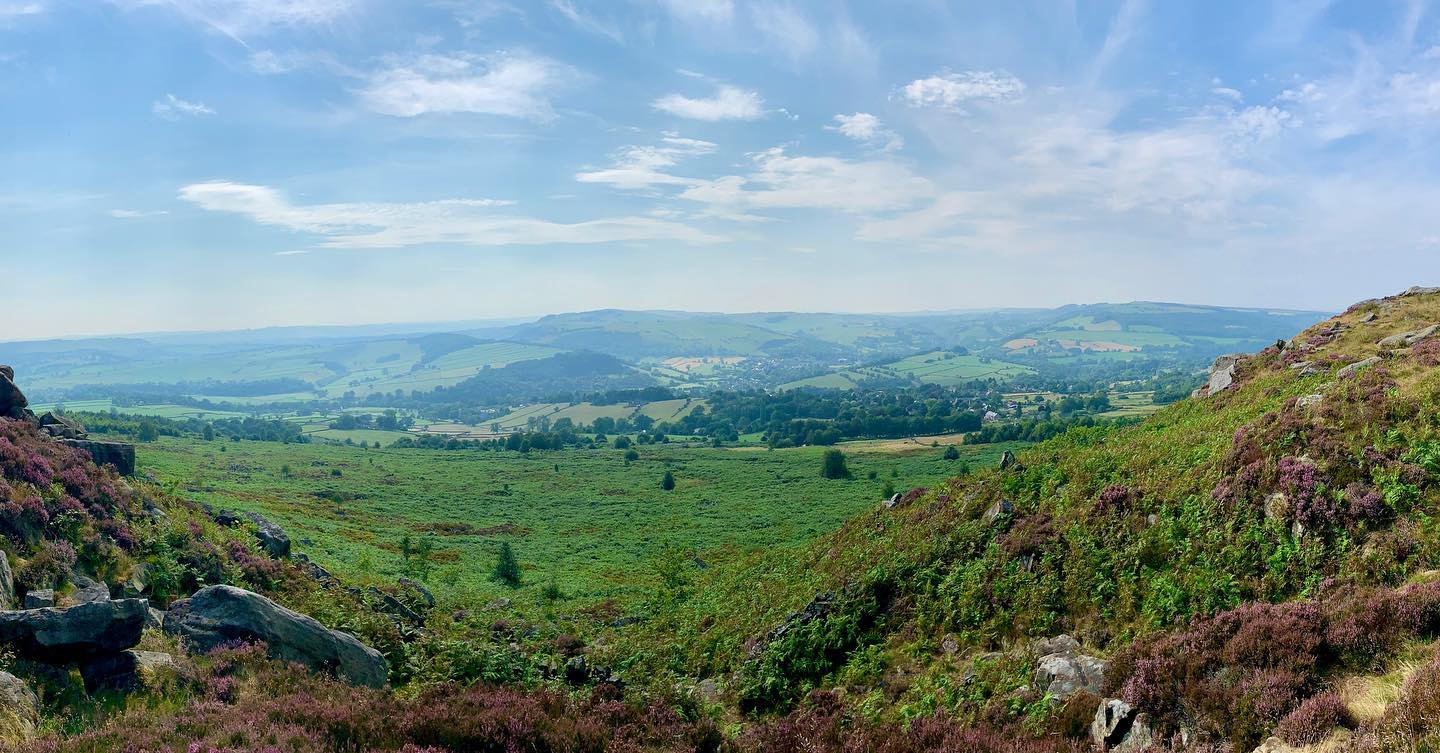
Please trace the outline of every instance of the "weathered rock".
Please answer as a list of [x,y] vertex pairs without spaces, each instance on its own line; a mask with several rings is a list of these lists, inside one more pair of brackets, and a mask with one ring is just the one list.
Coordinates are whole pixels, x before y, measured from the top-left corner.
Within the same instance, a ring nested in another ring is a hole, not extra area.
[[896,492],[887,499],[882,502],[882,506],[886,509],[893,509],[899,504],[903,494]]
[[1313,365],[1313,361],[1301,361],[1291,364],[1287,367],[1293,371],[1299,371],[1304,369]]
[[141,598],[81,604],[66,608],[44,608],[0,613],[0,642],[10,644],[22,656],[48,662],[69,663],[118,652],[138,644],[148,612],[148,601]]
[[34,738],[39,724],[40,703],[37,694],[22,681],[9,673],[0,671],[0,747],[7,749]]
[[71,583],[75,586],[75,590],[68,595],[67,604],[79,604],[109,601],[110,595],[108,587],[103,583],[98,582],[86,576],[73,572],[70,577]]
[[1154,744],[1154,733],[1147,714],[1140,712],[1120,699],[1109,699],[1101,702],[1090,730],[1092,740],[1098,750],[1122,752],[1141,751]]
[[151,607],[147,611],[144,627],[146,629],[152,629],[159,630],[163,628],[165,613],[158,609]]
[[81,674],[86,690],[91,693],[103,690],[115,690],[128,691],[143,688],[154,688],[162,686],[178,674],[179,669],[173,657],[167,653],[131,650],[100,658],[81,666]]
[[943,654],[947,656],[953,656],[958,653],[960,646],[958,637],[951,633],[947,633],[942,639],[940,643],[940,647]]
[[134,563],[126,578],[119,586],[126,597],[132,598],[140,596],[148,590],[149,580],[149,566],[145,563]]
[[257,513],[249,512],[244,514],[256,527],[255,536],[267,554],[276,559],[284,559],[289,557],[291,552],[291,540],[284,530],[278,526]]
[[489,602],[485,605],[485,609],[489,611],[495,611],[508,608],[512,603],[509,598],[502,597]]
[[41,430],[50,436],[59,438],[82,439],[86,438],[88,434],[84,426],[69,418],[48,411],[40,416],[38,420]]
[[1035,651],[1040,654],[1032,684],[1041,692],[1057,700],[1065,700],[1079,692],[1084,691],[1098,695],[1103,687],[1105,673],[1108,668],[1108,662],[1092,656],[1081,654],[1079,642],[1067,635],[1061,635],[1036,642]]
[[1416,330],[1394,334],[1380,340],[1377,345],[1382,348],[1390,348],[1407,347],[1436,334],[1440,329],[1440,323]]
[[62,439],[57,440],[70,447],[88,452],[97,465],[112,465],[120,475],[130,476],[135,474],[135,448],[133,444],[118,442],[81,439]]
[[402,577],[397,580],[399,585],[417,594],[424,603],[427,608],[434,608],[437,602],[433,594],[424,586],[406,577]]
[[281,660],[299,662],[317,670],[333,672],[354,684],[378,688],[386,686],[388,671],[386,661],[379,653],[348,634],[328,629],[312,618],[287,609],[260,595],[231,586],[217,585],[202,589],[193,596],[175,603],[165,617],[164,629],[185,639],[191,650],[206,652],[227,641],[240,640],[264,641],[272,656]]
[[1002,516],[1013,514],[1014,510],[1013,504],[1007,500],[1001,499],[985,511],[982,518],[988,523],[993,522]]
[[1371,311],[1362,316],[1359,321],[1361,324],[1374,322],[1378,319],[1378,315],[1375,312]]
[[4,551],[0,549],[0,611],[11,609],[15,603],[15,596],[13,574],[8,561],[8,557]]
[[1320,404],[1323,400],[1323,395],[1319,393],[1314,393],[1303,396],[1298,399],[1296,405],[1301,408],[1306,408]]
[[1440,292],[1440,287],[1431,287],[1414,286],[1399,294],[1398,297],[1407,297],[1432,294]]
[[383,592],[371,585],[366,592],[371,598],[379,603],[379,608],[381,612],[405,619],[413,623],[423,623],[423,618],[398,599],[391,595]]
[[240,514],[227,510],[219,510],[211,513],[212,518],[220,525],[227,527],[233,527],[239,525],[243,519]]
[[573,686],[580,686],[585,684],[590,678],[591,673],[584,655],[579,655],[569,659],[564,666],[564,676],[567,683]]
[[793,630],[827,617],[833,611],[836,595],[831,590],[816,594],[805,607],[788,615],[783,623],[775,627],[760,640],[753,643],[747,654],[747,660],[757,659],[766,645],[783,637]]
[[23,609],[35,609],[46,608],[55,606],[55,594],[53,589],[35,589],[26,593],[23,604]]
[[0,370],[0,417],[19,419],[25,417],[28,401],[14,382],[13,370],[8,366],[2,366]]
[[1017,472],[1023,471],[1024,467],[1019,462],[1013,451],[1006,450],[1002,454],[999,464],[999,469],[1002,471],[1013,470]]
[[1350,364],[1340,369],[1336,374],[1336,379],[1342,379],[1352,376],[1360,371],[1380,363],[1382,360],[1380,356],[1372,356]]
[[1243,356],[1239,354],[1231,354],[1218,357],[1209,368],[1206,394],[1212,396],[1224,391],[1233,385],[1236,372],[1239,363]]

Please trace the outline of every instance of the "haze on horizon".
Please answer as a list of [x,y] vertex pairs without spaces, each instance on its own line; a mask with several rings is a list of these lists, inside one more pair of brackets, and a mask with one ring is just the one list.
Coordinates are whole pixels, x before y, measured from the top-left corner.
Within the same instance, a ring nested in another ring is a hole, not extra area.
[[751,311],[907,312],[1139,300],[1323,310],[1440,279],[1440,13],[1431,2],[1006,3],[843,3],[778,0],[476,1],[291,0],[0,0],[0,256],[10,274],[5,340],[106,333],[507,318],[604,308]]

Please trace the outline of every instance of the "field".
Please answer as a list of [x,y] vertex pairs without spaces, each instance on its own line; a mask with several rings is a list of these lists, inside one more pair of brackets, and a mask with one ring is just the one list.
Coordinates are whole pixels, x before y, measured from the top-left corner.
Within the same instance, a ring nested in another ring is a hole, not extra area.
[[[860,511],[879,503],[887,480],[898,490],[930,484],[954,474],[958,465],[933,447],[847,448],[853,480],[824,480],[819,473],[822,449],[721,449],[660,445],[640,447],[640,460],[627,463],[617,450],[570,450],[533,454],[387,449],[250,442],[230,443],[165,438],[139,447],[139,469],[163,482],[175,482],[186,496],[221,508],[259,511],[287,529],[299,550],[332,570],[357,579],[392,579],[401,574],[400,540],[431,537],[435,545],[433,587],[451,597],[491,598],[508,592],[487,579],[501,541],[511,541],[524,569],[527,588],[554,582],[568,594],[586,599],[640,594],[651,583],[653,558],[670,547],[683,547],[709,563],[758,549],[802,545]],[[965,462],[974,467],[995,463],[1007,444],[964,448]],[[661,491],[658,481],[668,468],[678,480],[674,492]]]
[[126,406],[114,406],[111,400],[107,399],[68,401],[60,403],[31,405],[31,409],[38,414],[51,410],[58,406],[69,412],[86,412],[105,413],[114,408],[124,414],[173,419],[197,418],[207,420],[244,417],[250,414],[230,411],[205,409],[181,405],[165,404]]
[[923,383],[953,386],[984,379],[1005,379],[1033,372],[1030,367],[981,356],[956,354],[944,351],[937,351],[909,357],[881,365],[846,370],[796,381],[781,385],[781,390],[805,387],[851,389],[866,380],[899,378],[915,380]]
[[[637,406],[628,404],[596,405],[588,402],[576,403],[536,403],[519,408],[504,416],[476,427],[464,427],[460,430],[476,435],[493,433],[492,427],[498,425],[502,432],[528,429],[534,420],[547,419],[552,423],[563,418],[569,418],[578,426],[588,426],[597,418],[606,417],[617,419],[627,418],[643,414],[659,422],[678,419],[706,403],[703,399],[681,399],[648,402]],[[456,433],[460,424],[434,424],[427,430],[431,433]]]

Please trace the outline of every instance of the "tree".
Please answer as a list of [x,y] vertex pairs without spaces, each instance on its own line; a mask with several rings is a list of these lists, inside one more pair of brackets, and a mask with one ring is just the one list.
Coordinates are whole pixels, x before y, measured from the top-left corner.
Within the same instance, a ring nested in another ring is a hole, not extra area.
[[617,436],[614,441],[613,446],[617,449],[627,449],[631,446],[631,442],[628,437],[622,436]]
[[202,433],[203,439],[206,441],[213,441],[215,437],[215,433],[212,425],[207,423],[204,427]]
[[949,445],[945,451],[943,456],[945,460],[953,461],[960,459],[960,454],[958,448],[954,445]]
[[674,489],[676,484],[673,472],[666,470],[662,478],[660,486],[661,486],[662,490],[669,491]]
[[823,458],[822,477],[829,479],[839,479],[848,478],[850,474],[846,462],[844,452],[833,448],[826,451]]
[[159,439],[159,430],[155,423],[148,421],[142,422],[138,430],[137,437],[141,442],[153,442]]
[[519,564],[508,541],[502,543],[498,558],[492,576],[492,580],[512,588],[518,588],[521,584],[521,572]]

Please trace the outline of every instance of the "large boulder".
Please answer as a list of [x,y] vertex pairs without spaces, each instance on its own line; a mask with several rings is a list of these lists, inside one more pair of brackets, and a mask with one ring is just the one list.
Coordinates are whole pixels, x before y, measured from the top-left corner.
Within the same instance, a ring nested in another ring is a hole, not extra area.
[[1108,663],[1101,659],[1081,653],[1079,642],[1067,635],[1062,635],[1037,642],[1035,649],[1039,657],[1033,680],[1034,687],[1056,700],[1065,700],[1082,691],[1098,695],[1102,690]]
[[88,435],[85,427],[73,419],[48,411],[38,418],[40,429],[51,437],[75,439],[85,439]]
[[1215,395],[1231,387],[1234,383],[1237,368],[1243,356],[1239,354],[1220,355],[1214,362],[1209,369],[1205,395]]
[[230,586],[218,585],[202,589],[193,596],[173,604],[164,621],[164,631],[183,637],[192,651],[205,652],[229,641],[244,640],[265,642],[273,658],[300,663],[315,669],[334,673],[354,684],[378,688],[386,686],[388,670],[384,657],[349,634],[328,629],[314,619],[287,609],[258,594]]
[[1341,368],[1336,374],[1336,379],[1343,379],[1353,376],[1359,372],[1380,363],[1383,359],[1379,356],[1371,356]]
[[88,452],[97,466],[112,465],[120,475],[131,476],[135,474],[135,448],[133,444],[118,442],[81,439],[61,438],[57,440],[70,447]]
[[132,647],[139,642],[150,606],[146,599],[126,599],[82,604],[66,608],[44,608],[0,613],[0,643],[9,644],[22,656],[52,663],[67,663],[83,661],[99,655],[112,654]]
[[1154,744],[1155,735],[1147,714],[1139,711],[1121,699],[1109,699],[1101,701],[1090,729],[1092,741],[1098,750],[1128,753],[1146,750]]
[[284,559],[289,557],[291,552],[291,540],[283,529],[257,513],[249,512],[244,514],[256,527],[255,537],[267,554],[276,559]]
[[1376,344],[1382,348],[1392,348],[1407,347],[1436,334],[1440,329],[1440,323],[1423,328],[1395,334],[1382,339]]
[[39,723],[40,702],[36,694],[23,681],[8,673],[0,671],[0,748],[9,749],[34,737]]
[[12,368],[8,366],[0,366],[0,417],[19,419],[27,417],[28,400],[14,383],[14,373]]

